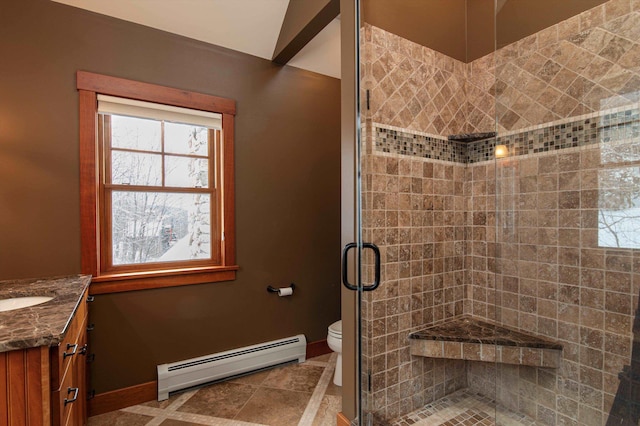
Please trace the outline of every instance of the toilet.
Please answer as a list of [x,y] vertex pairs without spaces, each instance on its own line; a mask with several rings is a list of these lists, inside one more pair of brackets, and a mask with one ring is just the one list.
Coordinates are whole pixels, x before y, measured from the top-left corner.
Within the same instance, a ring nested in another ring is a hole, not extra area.
[[337,358],[335,372],[334,376],[333,383],[338,386],[342,386],[342,321],[340,320],[335,322],[329,326],[328,331],[327,341],[329,348],[333,351],[337,353]]

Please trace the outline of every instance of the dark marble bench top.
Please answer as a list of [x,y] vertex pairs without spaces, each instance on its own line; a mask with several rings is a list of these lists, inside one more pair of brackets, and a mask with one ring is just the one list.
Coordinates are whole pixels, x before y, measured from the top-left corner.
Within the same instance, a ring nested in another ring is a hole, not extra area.
[[416,339],[472,343],[493,344],[504,346],[509,346],[548,349],[555,349],[562,350],[562,345],[547,339],[517,331],[508,328],[471,317],[466,316],[453,319],[417,332],[410,334],[410,339]]

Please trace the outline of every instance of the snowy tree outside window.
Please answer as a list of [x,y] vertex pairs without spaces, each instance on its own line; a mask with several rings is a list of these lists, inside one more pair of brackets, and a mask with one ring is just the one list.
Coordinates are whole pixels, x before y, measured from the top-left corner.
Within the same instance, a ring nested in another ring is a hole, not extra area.
[[598,215],[599,243],[600,247],[635,248],[640,248],[640,190],[640,166],[599,170],[599,185],[600,199]]
[[210,129],[202,126],[114,114],[104,115],[107,140],[111,142],[107,150],[110,180],[107,193],[110,207],[112,260],[112,265],[125,265],[206,259],[212,259],[212,203],[210,170]]
[[600,145],[601,168],[598,172],[598,243],[601,247],[624,248],[640,249],[640,147],[638,143],[640,128],[636,110],[629,120],[602,130],[602,137],[606,139]]

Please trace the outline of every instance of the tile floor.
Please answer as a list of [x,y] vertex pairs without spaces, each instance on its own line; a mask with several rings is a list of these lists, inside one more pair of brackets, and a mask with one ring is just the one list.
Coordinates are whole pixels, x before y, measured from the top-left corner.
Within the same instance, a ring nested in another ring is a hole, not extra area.
[[310,359],[301,364],[294,364],[211,385],[200,389],[174,395],[167,400],[162,402],[154,401],[89,418],[88,426],[136,426],[140,425],[157,426],[187,426],[191,425],[246,426],[268,425],[279,426],[335,426],[337,413],[341,410],[341,388],[333,384],[336,357],[333,353]]
[[511,412],[501,407],[496,408],[494,402],[490,399],[464,389],[453,393],[420,409],[392,422],[389,426],[510,426],[534,426],[537,424],[525,415]]
[[[333,380],[336,358],[336,354],[328,354],[307,360],[304,364],[292,364],[175,395],[163,402],[153,401],[89,418],[88,426],[182,426],[203,425],[226,426],[335,426],[337,413],[341,410],[341,388],[334,385]],[[401,418],[385,424],[391,426],[534,426],[535,422],[523,415],[500,408],[496,411],[493,401],[464,389],[449,395]]]

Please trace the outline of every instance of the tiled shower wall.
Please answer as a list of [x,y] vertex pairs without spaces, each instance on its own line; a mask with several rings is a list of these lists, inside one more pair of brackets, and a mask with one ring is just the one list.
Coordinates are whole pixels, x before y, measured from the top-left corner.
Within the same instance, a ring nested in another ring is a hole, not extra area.
[[493,131],[497,128],[499,132],[516,130],[620,106],[639,99],[640,73],[640,14],[637,0],[612,0],[467,64],[369,25],[365,25],[363,36],[363,87],[370,90],[370,109],[367,115],[372,121],[408,130],[438,135]]
[[525,128],[629,104],[639,99],[640,75],[640,16],[638,2],[634,0],[612,0],[503,48],[481,60],[485,69],[495,65],[496,80],[492,90],[496,98],[496,110],[499,132]]
[[[482,217],[471,226],[472,234],[497,233],[496,241],[485,244],[474,240],[470,245],[471,271],[469,306],[473,316],[495,320],[507,326],[550,338],[563,344],[563,360],[560,369],[544,369],[500,364],[468,363],[468,381],[471,388],[481,392],[495,382],[499,401],[510,408],[529,415],[542,424],[604,425],[610,413],[627,420],[632,418],[630,412],[620,413],[638,403],[639,384],[630,381],[639,371],[640,351],[634,350],[634,320],[639,321],[640,253],[637,249],[605,247],[599,233],[599,219],[605,209],[620,209],[639,194],[638,147],[640,143],[640,126],[636,104],[631,115],[636,119],[622,127],[613,140],[605,140],[608,132],[603,126],[594,130],[598,143],[578,138],[579,147],[562,149],[507,158],[495,162],[473,164],[467,169],[472,195],[470,201],[472,215]],[[498,203],[484,206],[482,200],[494,196]],[[499,225],[481,223],[485,215]],[[635,345],[640,345],[640,335],[635,335]],[[621,173],[629,176],[626,184],[621,178]],[[542,144],[551,142],[552,138],[541,140]]]
[[[408,334],[430,324],[462,314],[465,294],[465,202],[463,194],[464,164],[439,161],[429,162],[416,158],[380,153],[370,153],[363,157],[363,239],[374,242],[380,247],[382,283],[377,290],[364,295],[363,323],[365,328],[364,353],[364,371],[371,370],[372,393],[365,392],[367,408],[375,412],[378,420],[373,424],[384,424],[381,419],[391,419],[415,410],[427,403],[466,386],[465,366],[463,361],[416,358],[410,356]],[[371,283],[372,276],[370,268],[364,280]],[[365,375],[363,384],[369,379]]]
[[[637,250],[599,247],[597,233],[599,208],[616,203],[605,199],[604,182],[617,179],[616,168],[635,166],[638,156],[603,161],[603,151],[637,153],[638,137],[626,124],[621,134],[596,112],[617,107],[623,112],[636,110],[640,83],[640,1],[613,0],[467,65],[368,25],[364,29],[363,87],[372,93],[364,127],[367,149],[363,154],[364,238],[382,246],[383,286],[365,297],[365,371],[371,369],[373,394],[365,393],[367,407],[384,419],[395,418],[458,388],[493,389],[497,380],[498,400],[537,419],[543,424],[605,424],[608,413],[631,406],[613,402],[637,399],[639,389],[624,378],[639,374],[640,350],[632,328],[638,305],[640,257]],[[560,340],[565,346],[564,363],[559,370],[414,358],[409,355],[407,335],[413,331],[463,313],[498,321],[506,325]],[[494,141],[478,142],[464,148],[446,143],[446,135],[496,130],[494,114],[498,116],[499,143],[507,145],[513,157],[492,162]]]
[[[362,87],[370,91],[370,108],[365,114],[374,122],[381,123],[403,129],[435,135],[446,135],[494,130],[493,98],[489,92],[494,81],[492,64],[493,57],[482,58],[474,67],[370,25],[364,25],[362,56]],[[474,78],[468,78],[472,73]]]
[[[640,325],[639,301],[640,282],[640,253],[637,249],[607,247],[598,231],[604,209],[623,209],[640,194],[638,96],[640,88],[640,8],[637,2],[613,0],[532,36],[498,52],[495,89],[500,143],[508,146],[511,157],[492,163],[471,164],[467,171],[472,196],[469,201],[471,216],[484,215],[492,221],[482,231],[482,221],[469,224],[475,233],[496,233],[497,244],[489,241],[485,258],[482,245],[471,244],[470,314],[496,320],[505,325],[560,341],[564,346],[562,367],[557,370],[468,362],[468,386],[479,391],[495,381],[498,400],[511,408],[529,415],[542,424],[582,425],[635,424],[639,421]],[[495,197],[497,204],[482,205],[482,199]]]

